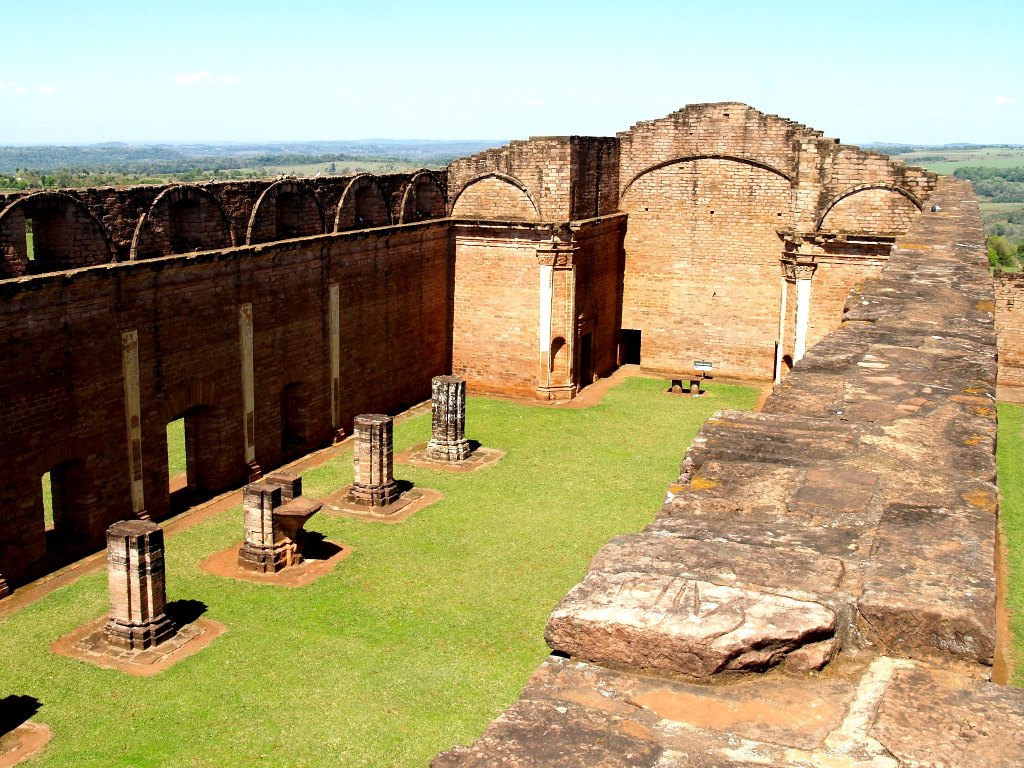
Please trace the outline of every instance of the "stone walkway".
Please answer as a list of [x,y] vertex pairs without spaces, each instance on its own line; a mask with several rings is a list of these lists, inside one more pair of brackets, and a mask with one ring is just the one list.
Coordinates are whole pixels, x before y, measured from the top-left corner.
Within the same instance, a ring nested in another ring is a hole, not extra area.
[[545,636],[556,654],[544,664],[522,696],[472,747],[459,747],[434,759],[435,768],[482,766],[891,766],[1024,766],[1024,692],[989,683],[997,644],[995,555],[998,503],[995,476],[995,345],[992,292],[977,205],[970,185],[945,178],[931,200],[941,210],[924,214],[897,246],[885,271],[849,300],[844,326],[813,348],[757,413],[721,412],[707,421],[685,457],[679,482],[672,485],[657,520],[643,532],[615,538],[595,557],[586,576],[552,613]]

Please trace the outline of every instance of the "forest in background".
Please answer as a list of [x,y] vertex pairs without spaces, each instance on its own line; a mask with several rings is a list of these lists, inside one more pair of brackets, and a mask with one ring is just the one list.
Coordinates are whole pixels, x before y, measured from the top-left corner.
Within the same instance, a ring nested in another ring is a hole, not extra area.
[[363,140],[359,141],[312,141],[308,142],[132,145],[118,142],[85,146],[0,146],[0,190],[14,191],[84,187],[268,178],[281,175],[309,176],[360,173],[393,173],[425,168],[439,168],[456,159],[502,143],[498,141]]

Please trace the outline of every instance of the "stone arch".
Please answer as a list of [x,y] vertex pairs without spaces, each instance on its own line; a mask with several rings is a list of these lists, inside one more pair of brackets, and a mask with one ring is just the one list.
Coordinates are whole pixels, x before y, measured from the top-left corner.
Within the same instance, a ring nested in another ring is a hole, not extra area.
[[401,209],[400,223],[408,223],[437,218],[443,218],[446,214],[446,201],[443,189],[439,181],[432,172],[424,170],[413,175],[405,189],[402,200]]
[[336,212],[334,227],[335,232],[392,225],[392,215],[388,198],[377,179],[370,174],[360,174],[352,179],[346,187],[340,199]]
[[[713,156],[663,164],[634,178],[619,206],[629,217],[624,243],[623,302],[621,326],[642,333],[644,366],[666,371],[691,369],[693,360],[712,360],[719,373],[766,379],[773,376],[780,295],[778,280],[780,245],[778,230],[792,210],[792,185],[787,175],[758,163],[722,156]],[[743,334],[721,332],[726,328],[743,328]]]
[[235,241],[229,220],[219,200],[205,188],[191,185],[178,185],[167,188],[156,197],[148,210],[140,219],[132,240],[129,259],[134,260],[153,258],[168,255],[234,247]]
[[324,216],[322,208],[311,186],[305,181],[294,179],[283,179],[275,182],[266,188],[258,199],[251,215],[246,234],[246,244],[251,244],[324,234]]
[[213,380],[204,378],[192,378],[165,392],[159,399],[161,419],[166,424],[179,418],[189,410],[197,406],[220,407],[220,394],[217,382]]
[[838,195],[826,206],[816,225],[816,231],[824,230],[827,217],[833,216],[834,224],[830,229],[845,231],[869,231],[875,234],[902,234],[909,225],[909,220],[915,211],[910,211],[908,203],[893,206],[894,194],[900,196],[913,205],[917,212],[923,209],[924,202],[913,193],[895,184],[883,183],[869,183],[850,187]]
[[[80,200],[62,192],[40,192],[16,199],[0,212],[0,278],[5,278],[85,267],[115,261],[116,251],[104,226]],[[29,249],[29,231],[32,245]]]
[[451,216],[456,218],[524,221],[537,222],[541,220],[540,209],[523,183],[513,177],[495,172],[480,174],[466,183],[451,204]]
[[776,167],[758,160],[743,156],[720,154],[701,154],[695,155],[681,156],[657,163],[644,169],[638,173],[623,187],[620,199],[625,197],[628,192],[641,177],[672,165],[703,160],[722,160],[749,165],[767,171],[783,178],[792,186],[793,176]]

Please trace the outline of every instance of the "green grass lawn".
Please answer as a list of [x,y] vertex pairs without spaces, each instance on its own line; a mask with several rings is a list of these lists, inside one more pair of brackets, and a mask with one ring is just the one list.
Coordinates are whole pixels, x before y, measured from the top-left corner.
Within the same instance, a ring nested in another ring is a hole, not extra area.
[[[542,630],[552,607],[582,576],[592,555],[614,534],[641,529],[653,517],[692,437],[706,417],[720,408],[752,408],[757,390],[711,383],[711,396],[698,400],[664,395],[664,381],[634,378],[609,391],[601,405],[586,409],[554,409],[472,397],[468,403],[467,436],[507,453],[499,465],[473,473],[454,474],[396,465],[396,477],[442,491],[444,498],[401,524],[385,525],[318,515],[306,526],[354,549],[329,575],[301,590],[255,585],[211,576],[196,568],[201,560],[241,539],[240,507],[167,540],[168,598],[205,602],[206,617],[224,623],[229,631],[203,651],[153,678],[135,678],[48,653],[51,642],[106,611],[106,573],[88,575],[0,622],[0,695],[34,695],[43,705],[35,720],[50,725],[55,738],[32,766],[424,766],[438,751],[471,741],[514,700],[547,653]],[[323,495],[351,479],[351,452],[304,476],[306,495]],[[429,412],[395,426],[395,451],[429,438]]]
[[999,425],[997,447],[998,481],[1001,499],[1000,511],[1002,530],[1007,548],[1008,581],[1007,586],[1007,607],[1010,613],[1010,629],[1016,662],[1013,681],[1015,685],[1024,687],[1024,475],[1020,472],[1021,463],[1024,458],[1024,406],[1006,403],[997,403]]
[[184,418],[169,422],[166,429],[167,439],[168,467],[168,473],[171,478],[186,471],[186,455]]
[[1012,168],[1024,165],[1024,149],[993,148],[961,150],[925,150],[894,156],[912,166],[918,166],[937,173],[951,175],[959,168],[968,167]]

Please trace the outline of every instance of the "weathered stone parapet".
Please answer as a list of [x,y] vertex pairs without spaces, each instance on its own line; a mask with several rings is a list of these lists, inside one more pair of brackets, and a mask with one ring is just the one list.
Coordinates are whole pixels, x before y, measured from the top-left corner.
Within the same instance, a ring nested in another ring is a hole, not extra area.
[[469,443],[465,436],[466,388],[465,380],[456,376],[440,376],[432,378],[432,437],[427,446],[426,453],[429,458],[434,460],[455,462],[464,460],[472,453]]
[[246,486],[243,493],[245,539],[238,555],[239,569],[261,573],[274,573],[303,562],[303,548],[305,540],[304,523],[321,509],[321,503],[302,496],[301,477],[297,474],[283,471],[270,474],[261,481]]
[[355,443],[354,458],[354,481],[349,492],[353,501],[360,505],[376,507],[387,506],[399,498],[400,492],[393,478],[393,418],[382,414],[362,414],[354,418]]
[[106,639],[111,645],[131,650],[145,649],[157,645],[172,636],[175,630],[165,611],[166,604],[163,533],[161,528],[152,522],[140,520],[128,520],[116,523],[107,530],[108,577],[111,606],[109,619],[105,627]]

